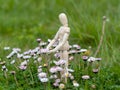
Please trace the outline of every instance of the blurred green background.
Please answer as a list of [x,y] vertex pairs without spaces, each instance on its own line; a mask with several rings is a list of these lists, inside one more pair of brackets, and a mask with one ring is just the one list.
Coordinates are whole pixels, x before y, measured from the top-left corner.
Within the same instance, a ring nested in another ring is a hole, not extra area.
[[[101,67],[103,68],[103,72],[102,70],[103,76],[102,80],[104,83],[103,79],[108,78],[110,83],[107,84],[107,80],[104,86],[107,87],[120,87],[119,82],[120,84],[120,74],[119,70],[120,66],[120,54],[119,56],[120,50],[120,22],[119,24],[120,18],[120,0],[0,0],[0,57],[3,61],[4,60],[6,55],[5,54],[3,50],[4,46],[16,47],[20,47],[23,51],[32,48],[36,47],[37,45],[36,39],[40,37],[43,41],[47,41],[48,38],[52,39],[58,30],[61,25],[58,18],[58,15],[62,12],[66,13],[68,17],[69,23],[69,27],[71,28],[71,32],[69,40],[70,44],[78,44],[83,48],[87,48],[92,45],[92,54],[94,54],[95,50],[96,50],[100,40],[102,25],[102,17],[105,16],[107,17],[109,21],[106,24],[104,40],[103,41],[102,46],[99,53],[98,52],[98,57],[101,57],[102,59]],[[103,86],[102,83],[101,86]]]
[[[71,45],[72,44],[76,44],[76,43],[80,45],[84,48],[88,48],[88,46],[92,46],[93,50],[94,51],[95,51],[98,45],[100,39],[102,26],[102,17],[106,15],[109,20],[109,22],[107,22],[106,26],[104,39],[100,52],[99,56],[104,58],[104,56],[109,58],[109,57],[119,57],[118,52],[120,49],[119,44],[120,46],[120,23],[119,25],[120,17],[120,11],[119,13],[120,7],[120,0],[91,0],[65,0],[67,1],[59,0],[50,0],[52,1],[46,0],[27,0],[29,1],[23,0],[0,0],[0,49],[3,50],[3,47],[6,46],[15,47],[19,47],[23,49],[33,48],[37,45],[36,40],[37,38],[41,38],[43,41],[47,41],[48,38],[52,39],[58,30],[61,25],[58,18],[58,15],[62,12],[66,13],[68,17],[69,21],[69,27],[71,28],[71,32],[69,40]],[[113,60],[113,58],[110,58],[111,59]],[[1,57],[3,56],[2,54]]]
[[27,0],[29,1],[21,0],[0,0],[0,41],[4,41],[10,43],[19,43],[23,44],[21,47],[24,45],[29,45],[29,43],[33,43],[35,39],[39,37],[43,39],[43,40],[47,40],[47,38],[53,38],[54,35],[57,31],[60,25],[58,17],[59,13],[64,12],[67,14],[69,21],[69,26],[71,30],[70,42],[81,44],[93,45],[97,45],[98,44],[101,33],[102,23],[102,16],[106,15],[109,19],[109,21],[106,26],[105,36],[106,42],[104,43],[109,43],[113,45],[117,45],[119,46],[120,41],[119,37],[120,33],[119,27],[120,29],[119,19],[120,21],[120,11],[119,13],[120,7],[120,0],[98,0],[100,1],[94,0],[65,0],[67,1],[59,0],[50,0],[52,1],[46,0]]

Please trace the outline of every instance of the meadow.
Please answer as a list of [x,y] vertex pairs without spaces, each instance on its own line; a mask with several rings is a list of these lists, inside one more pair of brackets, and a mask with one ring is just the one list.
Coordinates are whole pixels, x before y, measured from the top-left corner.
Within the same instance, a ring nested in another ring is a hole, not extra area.
[[[98,46],[102,32],[102,21],[103,23],[102,17],[105,16],[108,18],[108,22],[106,22],[105,32],[103,41],[98,54],[97,53],[97,57],[103,58],[99,63],[99,67],[100,69],[97,74],[91,73],[91,71],[84,68],[87,65],[82,66],[84,63],[81,58],[81,54],[74,55],[74,61],[72,62],[70,67],[74,69],[75,71],[73,74],[76,80],[79,84],[79,87],[73,87],[69,80],[65,88],[67,90],[120,90],[120,58],[120,23],[119,25],[120,17],[120,0],[68,0],[64,1],[60,0],[31,0],[27,1],[23,0],[0,0],[0,62],[5,61],[8,68],[7,74],[7,78],[3,75],[3,71],[0,70],[0,90],[59,90],[59,88],[54,88],[50,82],[44,84],[40,83],[38,78],[36,74],[37,74],[36,70],[37,68],[36,66],[34,67],[31,61],[31,65],[32,69],[31,69],[34,80],[30,83],[26,83],[24,79],[24,74],[27,74],[31,76],[30,72],[26,72],[25,71],[23,75],[21,72],[17,71],[16,72],[18,83],[19,84],[17,87],[16,83],[10,73],[9,69],[11,70],[14,68],[9,64],[10,60],[5,57],[11,52],[9,51],[5,51],[3,47],[21,48],[22,52],[31,49],[35,48],[38,44],[35,39],[41,38],[43,41],[47,42],[48,39],[52,39],[60,26],[61,25],[57,16],[62,12],[66,13],[68,17],[69,22],[69,26],[71,30],[69,41],[71,45],[77,44],[81,46],[80,47],[88,49],[91,47],[90,52],[90,56],[93,56]],[[80,77],[85,74],[91,75],[89,80],[84,80]],[[26,76],[28,81],[31,81],[31,77],[27,76]],[[51,56],[51,62],[53,59],[52,54]],[[2,65],[0,65],[0,69],[2,70]],[[47,57],[43,54],[44,59]],[[88,65],[87,69],[90,67]]]

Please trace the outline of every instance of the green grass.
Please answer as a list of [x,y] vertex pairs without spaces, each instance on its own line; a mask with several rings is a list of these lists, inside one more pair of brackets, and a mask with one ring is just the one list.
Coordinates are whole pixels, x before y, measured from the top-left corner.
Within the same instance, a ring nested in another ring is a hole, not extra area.
[[[120,64],[120,54],[119,56],[120,48],[120,27],[119,23],[120,19],[120,0],[68,0],[64,1],[60,0],[28,0],[30,1],[22,0],[0,0],[0,57],[2,61],[5,60],[6,53],[3,50],[4,46],[16,47],[20,47],[24,50],[28,50],[30,48],[34,48],[37,44],[35,40],[39,37],[43,39],[45,42],[49,38],[53,38],[59,27],[61,25],[58,18],[59,13],[64,12],[67,14],[69,21],[69,26],[71,29],[70,39],[69,40],[70,44],[74,44],[76,43],[80,45],[84,48],[88,48],[88,46],[92,46],[92,52],[94,53],[97,48],[100,39],[102,26],[102,16],[106,15],[108,19],[109,17],[109,22],[107,22],[105,31],[105,35],[103,43],[99,53],[98,56],[102,58],[101,65],[101,70],[99,74],[97,75],[95,80],[90,80],[88,86],[93,83],[97,86],[97,90],[120,90],[120,70],[119,72]],[[8,90],[12,90],[15,89],[15,84],[11,84],[10,86],[6,86],[6,85],[3,78],[3,82],[1,83],[2,78],[1,77],[2,75],[0,71],[0,88],[4,88],[3,89],[7,87]],[[81,81],[80,74],[78,70],[75,74],[79,78],[80,88],[77,90],[81,90],[85,88],[84,82]],[[27,88],[31,90],[29,86],[24,86],[24,88]],[[22,90],[24,89],[20,87],[16,90]],[[39,86],[35,88],[37,89],[39,90]],[[51,87],[49,84],[47,88]],[[73,66],[75,65],[73,62]],[[48,89],[51,90],[53,89]]]

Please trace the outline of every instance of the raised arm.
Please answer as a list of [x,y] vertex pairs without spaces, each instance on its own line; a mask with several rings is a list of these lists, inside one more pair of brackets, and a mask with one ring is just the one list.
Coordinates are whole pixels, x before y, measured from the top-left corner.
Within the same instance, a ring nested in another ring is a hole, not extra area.
[[67,33],[65,33],[63,37],[63,41],[62,42],[58,44],[58,47],[57,45],[55,49],[54,47],[54,49],[49,51],[49,53],[55,52],[61,48],[65,43],[68,39],[69,34]]
[[49,51],[50,48],[55,42],[58,38],[58,31],[57,33],[53,39],[48,45],[46,49],[48,49]]

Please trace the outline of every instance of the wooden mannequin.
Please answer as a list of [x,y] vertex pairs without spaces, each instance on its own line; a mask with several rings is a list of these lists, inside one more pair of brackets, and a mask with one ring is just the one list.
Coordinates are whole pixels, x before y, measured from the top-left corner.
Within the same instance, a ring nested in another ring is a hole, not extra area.
[[[62,25],[59,29],[52,41],[51,41],[47,47],[48,53],[50,53],[55,52],[59,50],[60,52],[60,59],[62,60],[66,60],[65,66],[64,69],[64,74],[68,74],[68,56],[69,44],[68,39],[70,32],[70,28],[68,27],[68,23],[67,16],[63,13],[62,12],[59,16],[59,19]],[[57,40],[59,43],[54,49],[50,50],[50,48]],[[65,82],[67,80],[67,76],[65,79],[66,79]]]

